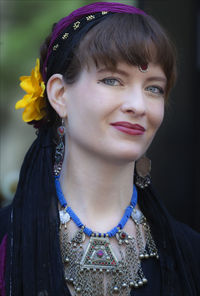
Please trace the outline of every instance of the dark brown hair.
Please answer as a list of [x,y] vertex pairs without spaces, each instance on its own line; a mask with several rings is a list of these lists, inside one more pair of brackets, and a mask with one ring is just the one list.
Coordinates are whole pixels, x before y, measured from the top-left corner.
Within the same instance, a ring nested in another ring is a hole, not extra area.
[[[97,67],[101,64],[115,69],[118,63],[122,61],[132,65],[143,65],[152,62],[160,65],[166,75],[167,81],[167,85],[165,94],[165,98],[167,99],[170,91],[174,85],[176,78],[176,51],[174,46],[164,30],[151,16],[147,16],[135,14],[115,13],[103,20],[92,28],[80,41],[79,45],[75,48],[71,62],[69,66],[63,74],[66,83],[71,84],[77,81],[82,68],[89,65],[93,60]],[[46,40],[41,49],[41,66],[46,56],[46,53],[51,36],[51,34]],[[49,116],[52,110],[48,110],[50,111]]]

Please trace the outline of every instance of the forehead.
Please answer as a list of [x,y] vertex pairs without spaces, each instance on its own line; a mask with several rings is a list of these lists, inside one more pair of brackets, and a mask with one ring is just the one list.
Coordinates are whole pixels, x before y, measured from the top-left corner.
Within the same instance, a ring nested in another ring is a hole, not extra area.
[[161,81],[166,82],[167,82],[167,79],[165,74],[161,66],[161,65],[154,63],[149,63],[147,72],[144,72],[144,73],[139,70],[139,66],[135,65],[132,65],[125,62],[119,62],[115,66],[100,64],[97,67],[94,63],[90,63],[88,67],[84,67],[82,73],[82,75],[86,74],[97,75],[104,75],[110,73],[117,74],[128,78],[130,77],[134,77],[135,74],[141,74],[141,77],[154,76],[159,77]]

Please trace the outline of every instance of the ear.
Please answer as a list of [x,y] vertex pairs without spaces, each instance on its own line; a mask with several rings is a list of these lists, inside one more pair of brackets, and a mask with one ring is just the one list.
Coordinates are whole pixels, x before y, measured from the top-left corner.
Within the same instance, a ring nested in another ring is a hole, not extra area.
[[50,103],[53,108],[61,118],[63,118],[67,116],[67,109],[66,90],[66,85],[64,81],[63,76],[60,74],[53,74],[48,81],[47,86],[47,92],[48,98]]

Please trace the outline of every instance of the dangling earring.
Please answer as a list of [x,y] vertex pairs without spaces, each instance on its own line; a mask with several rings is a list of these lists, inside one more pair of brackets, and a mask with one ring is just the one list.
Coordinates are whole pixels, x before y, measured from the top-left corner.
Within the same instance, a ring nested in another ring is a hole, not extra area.
[[56,146],[55,154],[54,167],[53,172],[55,176],[58,176],[60,174],[62,167],[62,165],[64,157],[64,152],[65,148],[64,143],[64,139],[63,139],[66,132],[66,128],[65,126],[64,119],[62,119],[62,124],[57,129],[57,133],[59,137],[58,144]]
[[136,171],[135,176],[135,184],[142,189],[143,189],[146,187],[148,187],[151,182],[150,171],[151,173],[151,160],[144,155],[140,158],[140,159],[136,161],[135,170]]

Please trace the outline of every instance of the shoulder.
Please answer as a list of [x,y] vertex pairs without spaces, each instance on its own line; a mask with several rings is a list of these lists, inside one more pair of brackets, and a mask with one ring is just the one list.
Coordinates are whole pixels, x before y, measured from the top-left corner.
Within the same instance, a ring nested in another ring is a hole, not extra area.
[[200,233],[197,232],[187,225],[183,223],[173,220],[172,225],[173,225],[174,233],[176,236],[177,241],[180,246],[186,251],[191,252],[195,255],[196,259],[200,261],[200,252],[199,254],[200,246]]
[[5,207],[0,209],[0,242],[2,241],[3,237],[7,234],[9,225],[11,212],[11,207],[12,209],[11,205]]
[[[160,221],[164,215],[165,219],[169,225],[175,237],[174,238],[177,242],[179,246],[184,246],[192,249],[196,251],[198,250],[199,258],[200,256],[200,233],[197,232],[187,225],[183,223],[176,220],[169,212],[165,206],[160,198],[158,198],[158,195],[151,186],[145,190],[145,194],[147,194],[148,199],[146,200],[153,200],[154,204],[151,205],[153,209],[152,211],[150,208],[151,212],[151,217],[153,217],[154,224],[157,225]],[[148,197],[152,197],[151,199]],[[156,213],[157,210],[157,215]]]
[[172,224],[173,222],[175,232],[176,232],[180,239],[183,236],[189,240],[192,240],[192,242],[195,242],[200,244],[200,233],[192,229],[192,228],[185,224],[174,219],[173,220]]

